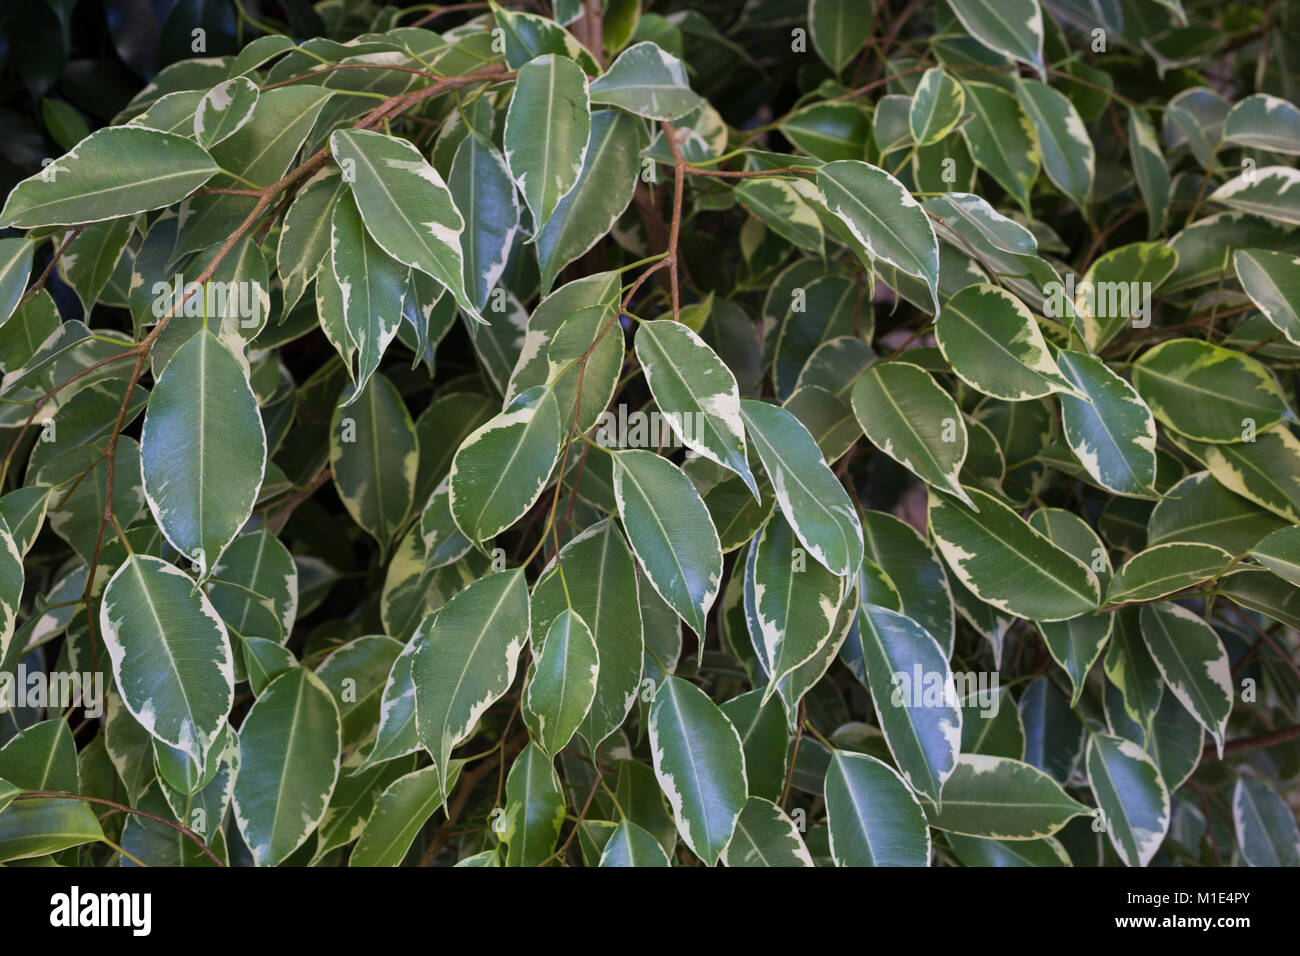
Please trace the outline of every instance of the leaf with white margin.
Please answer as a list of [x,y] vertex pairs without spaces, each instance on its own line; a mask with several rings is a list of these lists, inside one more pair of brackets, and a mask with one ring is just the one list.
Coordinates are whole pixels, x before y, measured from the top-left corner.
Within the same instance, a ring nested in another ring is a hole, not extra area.
[[938,829],[971,836],[1011,840],[1031,840],[1051,836],[1076,816],[1089,814],[1090,808],[1070,797],[1052,777],[1030,765],[1013,759],[980,755],[962,755],[944,785],[942,810],[930,812],[929,823]]
[[996,286],[982,283],[969,286],[956,293],[943,306],[935,324],[935,334],[940,350],[962,380],[979,391],[1007,401],[1017,401],[1041,397],[1052,392],[1070,393],[1077,391],[1054,361],[1033,314],[1018,298]]
[[[326,284],[323,268],[317,279],[317,295],[322,327],[342,356],[357,389],[344,403],[354,402],[377,369],[387,347],[396,337],[400,326],[409,270],[385,253],[367,230],[354,200],[355,192],[352,197],[340,197],[332,211],[330,262],[332,283]],[[353,353],[356,357],[356,367],[353,371]]]
[[330,147],[336,161],[352,170],[351,190],[366,229],[381,249],[395,260],[431,276],[451,292],[460,308],[471,318],[482,321],[465,288],[461,244],[464,222],[443,179],[409,141],[364,130],[337,130],[330,136]]
[[481,311],[506,268],[508,256],[520,227],[521,211],[515,186],[504,158],[491,141],[473,129],[457,148],[446,184],[456,208],[463,216],[465,227],[460,243],[466,294]]
[[652,586],[698,636],[706,634],[706,617],[719,592],[723,565],[720,543],[708,511],[691,481],[672,462],[646,450],[628,450],[613,454],[614,490],[620,516],[631,545]]
[[214,87],[204,94],[194,113],[193,128],[195,139],[203,148],[211,148],[237,131],[249,120],[260,96],[257,85],[245,77],[240,76],[228,80]]
[[955,496],[972,508],[976,507],[963,489],[958,476],[966,457],[968,438],[963,417],[954,400],[925,369],[907,362],[894,361],[878,363],[868,368],[854,383],[851,400],[855,415],[866,436],[874,445],[925,482]]
[[601,854],[599,862],[599,867],[669,867],[670,863],[664,849],[655,837],[642,827],[625,818],[609,837]]
[[233,655],[224,623],[192,578],[174,566],[150,555],[131,555],[107,584],[100,613],[100,628],[112,662],[115,680],[128,711],[153,737],[188,754],[195,763],[202,763],[212,742],[220,732],[234,699]]
[[[1143,322],[1150,323],[1150,302],[1144,292],[1159,289],[1178,267],[1179,255],[1172,245],[1157,241],[1131,243],[1105,253],[1092,263],[1075,289],[1074,302],[1068,301],[1068,286],[1051,285],[1051,293],[1043,307],[1057,318],[1081,319],[1085,341],[1092,351],[1098,352],[1121,332]],[[1070,321],[1071,326],[1076,329],[1079,323]]]
[[1258,93],[1244,98],[1234,105],[1224,121],[1223,136],[1226,140],[1264,151],[1294,155],[1300,154],[1300,110],[1288,101],[1269,94]]
[[507,847],[506,866],[538,866],[551,856],[555,850],[565,817],[565,802],[564,791],[549,756],[535,742],[530,742],[511,764],[505,788],[506,802],[500,839]]
[[416,728],[421,742],[432,757],[441,781],[443,801],[450,789],[450,755],[454,748],[472,733],[481,715],[508,690],[515,677],[519,654],[530,635],[530,613],[528,591],[522,568],[488,574],[459,592],[435,615],[421,624],[413,641],[418,646],[410,665],[415,688]]
[[535,241],[543,291],[548,291],[563,268],[583,255],[610,232],[633,198],[640,168],[642,136],[637,119],[616,110],[597,110],[592,113],[590,135],[582,172],[576,185],[556,206],[551,216],[537,233]]
[[1069,855],[1057,838],[1049,837],[1038,840],[996,840],[950,833],[946,835],[948,844],[959,861],[966,867],[1067,867],[1072,865]]
[[29,276],[36,243],[24,238],[0,238],[0,325],[4,324],[13,314],[24,294]]
[[284,216],[277,245],[276,263],[283,287],[285,312],[298,303],[312,279],[316,277],[323,266],[332,273],[329,257],[333,206],[348,187],[337,168],[327,166],[300,188]]
[[1210,201],[1275,221],[1300,226],[1300,170],[1282,166],[1270,166],[1257,169],[1253,168],[1220,186],[1208,197]]
[[735,199],[756,219],[777,235],[798,247],[809,251],[819,256],[823,255],[824,233],[822,222],[815,208],[804,195],[804,190],[810,188],[806,181],[781,177],[755,177],[741,180],[734,189]]
[[1039,81],[1016,79],[1016,93],[1018,102],[1033,125],[1044,170],[1052,182],[1087,214],[1086,207],[1090,199],[1095,172],[1095,149],[1076,107],[1064,94]]
[[1293,523],[1300,523],[1300,442],[1284,423],[1257,435],[1255,441],[1224,444],[1212,444],[1196,442],[1171,433],[1167,433],[1174,444],[1202,463],[1219,484]]
[[1127,130],[1130,155],[1132,159],[1134,174],[1147,209],[1147,237],[1152,240],[1163,231],[1168,211],[1171,189],[1171,178],[1155,131],[1143,111],[1131,105],[1128,110]]
[[931,852],[930,833],[921,803],[892,767],[870,755],[834,750],[831,755],[824,785],[830,853],[837,866],[929,866]]
[[1033,66],[1042,76],[1045,72],[1043,53],[1044,37],[1043,14],[1038,0],[949,0],[949,5],[966,31],[981,44],[996,52]]
[[468,436],[453,457],[449,478],[451,512],[460,531],[478,546],[513,525],[540,497],[560,455],[563,437],[559,409],[553,390],[543,384],[519,394],[504,410]]
[[255,701],[239,730],[240,770],[236,778],[233,799],[236,822],[257,866],[275,866],[283,861],[305,842],[326,812],[337,778],[341,736],[340,717],[333,697],[317,677],[305,667],[294,667],[275,678]]
[[1227,721],[1232,709],[1234,690],[1228,655],[1216,631],[1204,619],[1185,607],[1169,602],[1143,605],[1140,616],[1142,637],[1169,690],[1213,737],[1222,757]]
[[[1083,691],[1086,678],[1110,638],[1115,619],[1115,614],[1084,614],[1062,622],[1039,622],[1037,626],[1052,656],[1065,672],[1072,685],[1071,706],[1076,706]],[[1093,569],[1103,587],[1109,582],[1111,560],[1096,533],[1084,520],[1073,512],[1057,508],[1040,508],[1030,515],[1029,524],[1059,547]],[[1095,570],[1100,562],[1101,570]]]
[[[349,866],[382,867],[395,867],[400,864],[424,824],[442,803],[442,784],[435,767],[426,767],[407,774],[392,782],[379,797],[362,833],[349,858]],[[449,773],[453,784],[459,774],[461,761],[454,761]]]
[[1011,92],[992,84],[968,81],[963,84],[967,93],[966,103],[973,116],[959,131],[968,146],[973,162],[992,176],[1029,214],[1030,210],[1029,194],[1038,175],[1041,160],[1032,124]]
[[740,413],[740,399],[734,374],[701,338],[681,322],[665,319],[641,323],[636,334],[635,350],[659,410],[683,444],[740,476],[755,497],[759,498],[758,488],[746,458],[745,430]]
[[1247,778],[1239,778],[1234,787],[1232,799],[1234,829],[1242,855],[1250,866],[1285,867],[1300,867],[1300,833],[1293,812],[1279,794],[1265,782]]
[[1260,249],[1239,249],[1233,252],[1234,269],[1244,291],[1274,327],[1281,331],[1290,343],[1300,346],[1300,313],[1296,304],[1300,302],[1300,258],[1286,253]]
[[225,345],[205,328],[178,349],[151,392],[141,434],[141,465],[146,499],[152,514],[171,545],[197,563],[205,577],[251,514],[261,486],[268,450],[261,415],[245,369]]
[[414,638],[405,645],[391,667],[381,695],[380,719],[374,744],[362,764],[354,773],[363,771],[373,766],[414,752],[420,748],[415,719],[415,689],[412,674],[412,661],[421,643],[427,642],[427,635]]
[[1296,420],[1273,373],[1264,365],[1246,354],[1197,339],[1182,338],[1168,340],[1148,350],[1132,365],[1133,384],[1159,420],[1182,436],[1198,441],[1217,443],[1238,443],[1247,440],[1246,427],[1259,433],[1285,419]]
[[53,225],[76,225],[128,216],[169,206],[185,198],[219,171],[218,165],[205,149],[185,137],[141,127],[115,126],[97,130],[40,172],[18,183],[11,191],[0,214],[0,225],[24,228]]
[[[921,625],[944,649],[945,657],[951,658],[955,635],[955,622],[951,590],[942,562],[926,539],[904,520],[885,512],[869,510],[864,513],[862,525],[866,557],[883,571],[901,603],[900,611]],[[893,607],[892,603],[873,597],[869,588],[863,587],[862,601]]]
[[7,520],[0,516],[0,662],[4,662],[12,638],[25,578],[22,557]]
[[288,639],[297,615],[298,599],[298,571],[291,554],[282,542],[265,528],[236,537],[215,566],[210,584],[209,596],[214,606],[235,631],[240,634],[250,633],[245,625],[261,616],[262,611],[270,611],[278,620],[283,638]]
[[809,565],[789,524],[780,513],[775,513],[755,538],[752,552],[754,621],[759,633],[751,635],[769,676],[764,701],[775,692],[780,681],[815,656],[833,638],[845,581],[816,562]]
[[746,802],[738,820],[731,840],[722,856],[722,862],[729,867],[811,867],[815,865],[796,823],[776,804],[762,797],[750,796]]
[[1154,761],[1133,742],[1107,734],[1093,734],[1089,741],[1087,756],[1087,775],[1105,822],[1106,829],[1115,850],[1127,866],[1147,866],[1158,850],[1168,831],[1170,820],[1170,795]]
[[610,104],[652,120],[675,120],[701,105],[703,98],[691,90],[685,64],[652,42],[639,42],[627,48],[618,56],[605,73],[590,84],[590,100],[592,104]]
[[714,866],[727,848],[748,797],[742,741],[731,722],[703,691],[679,677],[668,677],[659,687],[650,711],[649,735],[655,773],[671,807],[678,830],[689,848],[709,866]]
[[200,812],[209,832],[199,834],[206,837],[211,846],[221,832],[216,821],[223,821],[233,795],[234,783],[238,775],[240,763],[239,740],[233,729],[227,724],[211,749],[207,761],[211,772],[201,788],[189,795],[179,793],[168,786],[161,787],[162,795],[178,820],[193,823]]
[[535,665],[523,699],[522,714],[526,726],[545,754],[552,757],[564,748],[587,716],[595,696],[599,677],[599,653],[591,630],[576,612],[566,609],[551,622],[540,647],[534,642]]
[[411,510],[419,456],[417,438],[413,422],[398,390],[386,376],[376,372],[351,401],[336,408],[331,422],[329,451],[332,479],[341,500],[352,519],[387,551]]
[[962,714],[949,664],[938,642],[918,624],[903,614],[879,606],[863,603],[858,612],[858,629],[866,674],[880,725],[890,750],[910,787],[939,803],[944,782],[953,771],[961,748]]
[[450,486],[448,478],[444,477],[431,494],[421,514],[419,528],[424,550],[424,567],[428,569],[438,568],[458,561],[473,548],[473,544],[463,535],[455,524],[450,508]]
[[1002,502],[977,488],[965,489],[979,507],[978,514],[931,490],[929,498],[929,526],[941,555],[957,577],[976,597],[996,608],[1031,621],[1062,621],[1096,609],[1101,598],[1099,581],[1090,568],[1046,538]]
[[535,228],[543,227],[560,201],[577,183],[585,160],[591,124],[589,94],[586,76],[574,60],[547,53],[519,67],[514,91],[507,113],[503,140],[507,164],[532,214]]
[[840,160],[818,168],[816,182],[829,210],[837,216],[871,255],[926,283],[931,293],[934,313],[939,311],[938,290],[939,257],[937,240],[930,221],[923,208],[900,182],[883,170],[860,161]]
[[844,576],[855,572],[862,559],[862,531],[857,514],[843,487],[825,463],[815,441],[804,426],[787,410],[766,402],[742,399],[741,414],[747,437],[771,479],[779,507],[801,542],[815,560],[837,575]]
[[1097,357],[1083,352],[1063,351],[1057,355],[1057,364],[1064,376],[1086,400],[1072,395],[1060,396],[1064,435],[1071,449],[1089,475],[1104,488],[1120,495],[1145,498],[1156,496],[1156,433],[1154,415],[1137,391]]
[[965,100],[965,89],[937,66],[925,71],[913,95],[909,115],[909,125],[914,143],[923,147],[940,141],[956,126],[964,110]]
[[[1036,256],[1038,252],[1038,243],[1033,233],[1018,222],[998,212],[984,198],[971,193],[950,192],[928,199],[924,204],[926,210],[943,220],[945,227],[958,220],[967,224],[993,248],[1013,255]],[[951,230],[959,236],[964,232],[959,226]]]
[[557,559],[544,568],[533,589],[531,608],[535,632],[544,633],[559,615],[571,607],[591,629],[599,656],[599,668],[595,696],[579,731],[593,749],[622,725],[637,698],[643,675],[644,641],[636,562],[614,519],[606,518],[586,528],[564,545]]
[[1147,548],[1133,556],[1114,575],[1106,592],[1105,605],[1132,602],[1150,601],[1217,577],[1231,566],[1233,559],[1229,553],[1217,546],[1190,542],[1172,542]]
[[1263,538],[1250,551],[1250,555],[1276,575],[1300,588],[1300,527],[1292,526],[1277,530]]

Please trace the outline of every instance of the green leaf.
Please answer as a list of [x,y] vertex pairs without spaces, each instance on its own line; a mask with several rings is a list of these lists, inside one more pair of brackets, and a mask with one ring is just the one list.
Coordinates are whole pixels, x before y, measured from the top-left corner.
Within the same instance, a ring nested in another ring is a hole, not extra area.
[[1066,441],[1084,469],[1102,487],[1117,494],[1143,498],[1155,496],[1156,464],[1156,429],[1152,412],[1137,391],[1097,358],[1082,352],[1064,351],[1056,356],[1060,370],[1083,398],[1061,395],[1062,419]]
[[1141,633],[1147,647],[1169,690],[1213,737],[1222,756],[1227,721],[1233,705],[1234,683],[1230,670],[1228,656],[1215,630],[1199,616],[1182,606],[1163,601],[1143,606],[1141,612]]
[[814,862],[795,823],[781,808],[771,801],[760,797],[751,796],[746,802],[736,825],[732,839],[723,854],[722,861],[729,867],[813,867]]
[[1167,543],[1145,549],[1134,556],[1115,573],[1107,590],[1105,603],[1109,605],[1130,602],[1150,601],[1218,577],[1232,564],[1232,556],[1222,549],[1212,545],[1193,543]]
[[1225,205],[1233,209],[1257,215],[1267,219],[1291,225],[1300,225],[1300,203],[1294,197],[1296,183],[1300,180],[1300,171],[1286,166],[1270,166],[1257,169],[1252,166],[1248,171],[1221,185],[1208,197],[1209,201]]
[[[407,774],[392,782],[380,796],[349,859],[349,867],[394,867],[400,864],[420,830],[442,802],[442,783],[435,767],[427,767]],[[460,763],[455,761],[450,772],[453,777],[458,775]]]
[[929,866],[931,846],[929,830],[920,802],[893,768],[871,756],[837,750],[832,752],[824,786],[831,855],[837,866]]
[[457,527],[476,545],[489,540],[515,523],[540,497],[560,455],[562,436],[560,414],[553,390],[546,386],[537,386],[518,395],[505,410],[471,433],[461,445],[452,462],[450,474],[450,504]]
[[1041,397],[1054,391],[1074,392],[1075,388],[1054,361],[1033,315],[1021,301],[1002,289],[988,284],[976,284],[960,291],[945,303],[935,323],[936,339],[945,357],[962,380],[983,393],[1008,401],[1016,401]]
[[1250,549],[1250,555],[1275,574],[1300,588],[1300,528],[1293,526],[1279,529],[1269,534]]
[[758,177],[741,180],[733,190],[735,198],[752,215],[775,233],[794,245],[819,255],[823,253],[824,234],[821,220],[814,205],[809,201],[818,202],[815,190],[807,181],[778,177]]
[[636,352],[659,410],[682,443],[739,475],[757,499],[758,487],[747,463],[744,426],[740,415],[740,399],[734,375],[703,340],[682,323],[665,319],[640,324],[636,337]]
[[118,126],[97,130],[57,160],[13,188],[0,215],[0,225],[27,228],[39,226],[83,224],[128,216],[176,204],[209,180],[220,168],[204,148],[183,137],[144,128]]
[[698,636],[706,633],[706,617],[719,592],[722,570],[722,555],[716,531],[701,498],[688,478],[666,459],[647,451],[631,450],[614,453],[614,489],[618,507],[631,546],[652,586]]
[[[481,715],[513,684],[519,654],[530,635],[530,614],[527,589],[522,568],[491,574],[472,583],[448,602],[438,613],[421,624],[416,636],[418,646],[410,666],[415,687],[416,725],[420,740],[431,755],[440,777],[444,802],[451,785],[450,757],[454,747],[471,734]],[[429,640],[420,643],[422,634]]]
[[1242,442],[1255,432],[1265,430],[1285,418],[1294,418],[1272,373],[1263,364],[1243,354],[1196,339],[1177,339],[1164,342],[1145,352],[1132,366],[1133,383],[1159,420],[1185,437],[1204,442]]
[[1016,93],[1019,104],[1033,125],[1043,167],[1049,178],[1060,190],[1076,202],[1086,217],[1095,173],[1095,150],[1078,111],[1068,97],[1042,82],[1017,79]]
[[875,13],[875,0],[811,0],[808,6],[808,22],[814,48],[825,63],[837,74],[841,73],[859,52],[870,37]]
[[637,121],[628,115],[614,110],[595,110],[591,116],[591,129],[582,171],[574,188],[558,202],[551,216],[537,233],[536,246],[543,290],[549,290],[562,269],[583,255],[611,231],[632,200],[641,166],[640,148],[642,140]]
[[1133,742],[1105,734],[1094,734],[1090,737],[1087,758],[1087,773],[1113,847],[1127,866],[1147,866],[1166,836],[1170,821],[1170,800],[1168,791],[1154,762]]
[[813,102],[799,109],[783,120],[777,129],[800,150],[820,160],[828,161],[858,159],[864,158],[871,131],[871,117],[869,112],[858,103],[838,101]]
[[969,34],[989,49],[1033,66],[1041,74],[1045,73],[1043,55],[1044,35],[1043,16],[1038,0],[948,0],[948,5]]
[[646,830],[628,819],[624,819],[610,836],[600,857],[599,867],[670,867],[669,860],[658,840]]
[[708,866],[714,866],[727,848],[747,799],[744,755],[740,736],[722,711],[697,687],[678,677],[668,677],[659,688],[650,711],[649,734],[656,776],[670,803],[679,833],[692,851]]
[[195,562],[204,578],[248,518],[257,499],[265,467],[267,449],[262,420],[246,372],[238,360],[210,331],[202,330],[178,350],[150,394],[141,435],[141,462],[146,498],[151,512],[172,546]]
[[1250,500],[1294,523],[1300,523],[1300,444],[1286,425],[1280,425],[1257,435],[1254,441],[1229,444],[1204,444],[1174,435],[1170,436],[1176,445],[1202,463],[1216,480],[1229,490]]
[[1280,795],[1265,782],[1247,778],[1239,778],[1234,786],[1232,797],[1233,824],[1238,844],[1247,863],[1252,866],[1293,867],[1300,865],[1300,835],[1294,815]]
[[971,836],[1013,840],[1031,840],[1051,836],[1074,817],[1088,814],[1089,808],[1073,799],[1048,775],[1026,763],[1010,759],[980,755],[962,755],[944,785],[942,810],[930,813],[929,824],[945,831]]
[[188,754],[199,765],[223,726],[234,699],[233,657],[225,626],[205,595],[188,575],[162,560],[147,555],[131,555],[106,585],[99,623],[112,662],[115,681],[129,712],[153,737]]
[[1234,270],[1245,292],[1273,326],[1277,328],[1292,344],[1300,345],[1300,314],[1295,303],[1300,301],[1300,258],[1288,254],[1261,249],[1240,249],[1233,253]]
[[966,102],[973,116],[960,130],[975,164],[983,169],[1027,211],[1030,207],[1029,194],[1039,171],[1041,159],[1032,124],[1022,111],[1014,95],[993,84],[966,81],[963,85],[966,90]]
[[827,164],[817,171],[817,185],[830,211],[836,215],[873,258],[877,258],[912,276],[922,279],[930,289],[934,311],[938,312],[938,247],[933,228],[923,209],[902,184],[883,170],[863,162],[845,160]]
[[333,207],[348,186],[336,168],[326,168],[310,179],[294,198],[285,215],[277,246],[276,260],[283,287],[284,306],[287,311],[300,300],[307,287],[324,265],[326,272],[333,273],[330,258]]
[[600,666],[598,649],[590,628],[573,610],[565,610],[550,623],[540,648],[534,647],[535,667],[523,700],[523,718],[532,736],[546,755],[553,757],[564,748],[587,716],[597,691]]
[[255,83],[245,77],[240,76],[228,80],[214,87],[202,96],[194,113],[193,128],[194,136],[200,146],[209,149],[238,131],[251,117],[259,99],[259,90]]
[[1083,563],[1047,539],[996,498],[976,488],[965,489],[979,509],[978,514],[932,491],[929,498],[929,527],[942,556],[959,580],[979,599],[1005,612],[1034,621],[1060,621],[1094,610],[1100,602],[1100,588],[1096,575]]
[[507,114],[504,135],[504,147],[507,164],[539,228],[545,224],[562,198],[577,184],[585,160],[591,124],[590,104],[586,77],[576,63],[565,57],[546,54],[519,67],[515,89]]
[[922,147],[941,141],[956,126],[962,115],[965,104],[965,90],[940,68],[935,67],[925,71],[913,95],[909,116],[909,125],[914,143]]
[[1152,511],[1147,528],[1147,542],[1150,546],[1178,541],[1212,544],[1234,555],[1245,554],[1272,532],[1285,526],[1283,520],[1270,514],[1244,498],[1229,491],[1207,472],[1201,471],[1185,478],[1169,489]]
[[1234,105],[1224,121],[1223,139],[1264,151],[1294,155],[1300,154],[1300,111],[1290,102],[1270,94],[1258,93],[1243,99]]
[[385,549],[389,548],[412,508],[418,458],[417,440],[414,425],[397,389],[383,374],[374,374],[352,403],[335,409],[330,430],[330,462],[333,481],[343,504],[356,523],[366,530]]
[[871,442],[924,481],[971,504],[958,478],[967,450],[967,433],[963,418],[955,402],[924,369],[906,362],[896,361],[878,363],[868,368],[855,382],[852,392],[852,405],[859,424]]
[[514,184],[504,158],[490,140],[475,131],[471,131],[456,150],[447,183],[454,204],[464,217],[465,227],[460,244],[464,258],[463,273],[466,292],[473,304],[481,311],[506,268],[508,255],[520,226],[520,208]]
[[339,713],[332,695],[314,673],[298,666],[276,677],[257,698],[239,730],[240,765],[233,796],[236,822],[257,866],[278,865],[303,844],[324,816],[337,779],[341,734]]
[[72,799],[27,799],[15,801],[0,813],[0,861],[6,861],[35,858],[84,844],[102,840],[104,835],[96,815],[87,803]]
[[0,238],[0,325],[4,324],[13,314],[24,294],[29,277],[36,243],[24,238]]
[[362,220],[375,243],[389,256],[434,278],[451,292],[460,308],[473,319],[480,318],[465,288],[461,244],[464,222],[443,179],[408,141],[377,133],[358,130],[336,130],[330,137],[330,147],[337,162],[354,175],[350,187]]
[[996,840],[949,833],[947,837],[948,844],[960,862],[967,867],[1062,867],[1072,865],[1065,849],[1056,838],[1050,837],[1039,840]]
[[769,476],[781,511],[810,555],[834,574],[844,576],[854,572],[862,558],[862,533],[857,514],[843,487],[826,465],[814,440],[801,423],[786,410],[768,403],[745,399],[741,403],[741,414],[748,438]]
[[609,104],[652,120],[676,120],[701,105],[704,99],[691,90],[685,64],[652,42],[639,42],[623,51],[604,74],[590,84],[590,100],[592,104]]
[[554,852],[565,817],[565,800],[560,781],[552,765],[552,759],[534,743],[529,743],[513,762],[506,783],[506,804],[501,841],[507,845],[506,865],[511,866],[538,866]]
[[1142,110],[1131,106],[1128,111],[1127,131],[1129,148],[1136,180],[1147,209],[1147,238],[1152,239],[1163,231],[1169,207],[1171,192],[1171,178],[1154,129]]

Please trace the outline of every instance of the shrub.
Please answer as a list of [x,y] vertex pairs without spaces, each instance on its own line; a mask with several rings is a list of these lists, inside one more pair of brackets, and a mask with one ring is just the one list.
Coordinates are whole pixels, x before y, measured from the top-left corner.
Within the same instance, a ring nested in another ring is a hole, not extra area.
[[69,149],[14,186],[0,214],[0,424],[4,437],[0,533],[0,857],[80,864],[830,865],[1297,864],[1300,451],[1292,402],[1300,343],[1300,113],[1287,60],[1296,25],[1280,9],[1197,3],[863,2],[656,4],[555,2],[443,12],[359,4],[234,5],[218,48],[167,64],[105,126],[47,95],[46,133]]

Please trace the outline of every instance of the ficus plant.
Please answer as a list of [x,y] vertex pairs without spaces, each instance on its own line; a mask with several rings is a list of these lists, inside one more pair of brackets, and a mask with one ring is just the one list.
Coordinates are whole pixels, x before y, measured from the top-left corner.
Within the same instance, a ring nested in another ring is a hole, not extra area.
[[329,0],[314,4],[233,3],[230,52],[171,61],[102,126],[26,171],[0,210],[0,861],[83,866],[1300,865],[1296,780],[1300,770],[1300,447],[1294,401],[1300,350],[1300,79],[1287,70],[1300,30],[1292,7],[1178,0],[1004,0],[645,3],[629,0],[388,6]]

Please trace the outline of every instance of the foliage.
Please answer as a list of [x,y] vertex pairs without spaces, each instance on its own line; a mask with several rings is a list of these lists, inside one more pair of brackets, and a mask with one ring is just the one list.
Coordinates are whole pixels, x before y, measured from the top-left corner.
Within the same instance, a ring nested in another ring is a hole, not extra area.
[[[35,97],[11,110],[64,150],[43,164],[33,138],[0,216],[0,693],[0,859],[84,865],[1300,865],[1295,782],[1300,771],[1300,447],[1294,403],[1300,355],[1300,134],[1293,8],[1200,2],[1007,0],[640,3],[636,0],[398,7],[300,2],[179,4],[156,25],[104,4],[114,50],[91,53],[106,69],[135,68],[149,82],[109,115],[86,108],[62,65],[85,31],[69,29],[42,74],[29,62],[43,13],[9,17],[7,81]],[[50,1],[51,14],[82,25],[101,8]],[[183,31],[212,45],[177,55]]]

